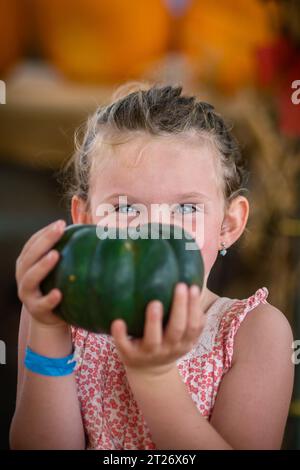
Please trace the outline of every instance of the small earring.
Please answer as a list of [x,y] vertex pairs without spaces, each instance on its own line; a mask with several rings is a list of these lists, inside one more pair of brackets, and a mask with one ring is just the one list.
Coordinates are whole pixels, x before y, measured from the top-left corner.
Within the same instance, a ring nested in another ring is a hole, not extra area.
[[223,242],[221,243],[222,247],[222,250],[220,250],[220,254],[221,256],[225,256],[227,252],[227,251],[225,247],[225,243]]

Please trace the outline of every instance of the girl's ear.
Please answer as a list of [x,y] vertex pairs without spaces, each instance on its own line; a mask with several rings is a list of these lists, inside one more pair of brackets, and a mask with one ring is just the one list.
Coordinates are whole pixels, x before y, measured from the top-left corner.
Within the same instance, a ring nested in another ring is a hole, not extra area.
[[74,224],[88,224],[92,223],[90,214],[87,210],[87,206],[86,201],[85,201],[81,198],[75,195],[72,197],[71,206],[71,212],[72,220]]
[[241,236],[246,226],[249,214],[249,205],[248,200],[242,196],[238,196],[231,201],[231,202],[224,217],[220,234],[220,248],[222,241],[225,245],[225,249],[226,248],[230,247]]

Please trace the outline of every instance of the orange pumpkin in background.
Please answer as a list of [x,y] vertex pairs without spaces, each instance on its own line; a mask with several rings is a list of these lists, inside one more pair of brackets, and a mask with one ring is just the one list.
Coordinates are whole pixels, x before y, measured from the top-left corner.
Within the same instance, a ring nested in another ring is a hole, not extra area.
[[24,45],[24,30],[25,24],[21,9],[23,4],[18,0],[0,0],[0,75],[1,73],[0,79],[5,77],[13,65],[15,65],[21,55]]
[[179,41],[179,47],[189,58],[195,72],[199,79],[217,87],[226,92],[232,92],[240,87],[253,83],[256,75],[256,49],[261,45],[271,42],[276,33],[274,22],[277,10],[275,3],[271,2],[263,2],[259,0],[208,0],[202,1],[194,0],[186,11],[181,23],[181,31]]
[[158,59],[162,57],[167,46],[169,17],[167,9],[161,0],[33,0],[38,34],[46,55],[58,69],[71,79],[87,82],[108,82],[139,77]]

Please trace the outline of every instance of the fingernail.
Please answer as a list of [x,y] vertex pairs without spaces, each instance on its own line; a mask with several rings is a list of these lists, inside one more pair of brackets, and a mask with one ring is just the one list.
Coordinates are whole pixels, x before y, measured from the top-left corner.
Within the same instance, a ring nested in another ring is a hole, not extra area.
[[199,286],[195,285],[192,285],[190,289],[190,292],[192,296],[196,296],[200,294],[200,291]]
[[47,258],[50,260],[54,259],[54,258],[56,254],[56,253],[55,251],[51,251],[47,254]]
[[161,302],[157,301],[155,301],[154,303],[153,301],[152,309],[155,315],[156,315],[160,314],[162,305]]
[[154,301],[152,307],[153,305],[153,310],[158,311],[161,309],[161,302],[158,300],[156,300]]
[[55,298],[59,298],[61,296],[61,292],[57,289],[54,289],[52,292],[53,297]]
[[56,232],[60,232],[64,230],[65,226],[65,222],[64,220],[60,220],[58,221],[54,224],[53,229]]
[[180,294],[185,293],[187,288],[186,284],[184,283],[181,283],[177,284],[177,292]]

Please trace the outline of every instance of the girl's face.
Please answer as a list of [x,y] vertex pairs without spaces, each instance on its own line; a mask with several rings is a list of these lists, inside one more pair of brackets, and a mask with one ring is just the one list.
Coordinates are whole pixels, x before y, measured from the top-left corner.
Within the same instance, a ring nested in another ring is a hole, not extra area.
[[[188,134],[178,136],[154,137],[143,133],[139,133],[125,143],[113,147],[104,145],[100,150],[105,153],[105,161],[97,169],[97,163],[94,165],[90,181],[90,214],[88,222],[96,224],[102,222],[103,216],[97,215],[103,204],[112,204],[119,213],[118,225],[128,224],[133,225],[141,222],[162,221],[157,214],[154,204],[164,204],[164,215],[169,217],[169,221],[187,227],[192,223],[194,234],[201,250],[205,266],[206,280],[220,249],[220,235],[221,227],[224,216],[224,200],[213,147],[207,140]],[[121,201],[121,207],[119,196],[126,196],[128,201]]]

